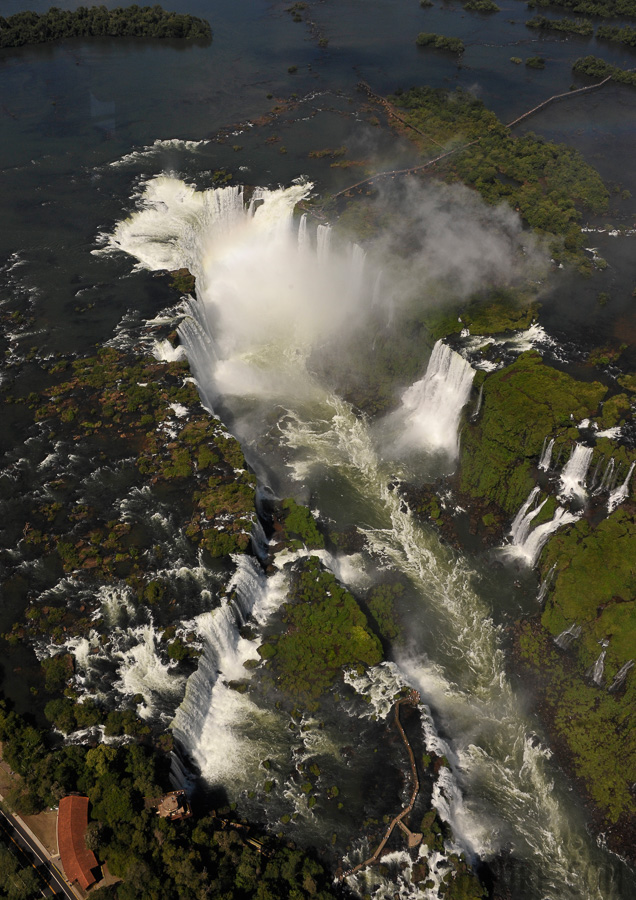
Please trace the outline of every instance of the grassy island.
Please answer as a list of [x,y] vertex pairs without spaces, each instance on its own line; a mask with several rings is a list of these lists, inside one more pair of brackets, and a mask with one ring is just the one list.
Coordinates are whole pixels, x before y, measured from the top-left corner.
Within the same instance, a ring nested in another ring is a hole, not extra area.
[[576,34],[587,37],[592,36],[594,32],[592,23],[586,19],[571,19],[567,18],[557,19],[552,19],[542,16],[536,16],[526,22],[526,27],[541,30],[548,30],[567,33]]
[[265,660],[270,660],[281,689],[293,699],[311,703],[327,692],[344,667],[375,665],[382,661],[383,655],[380,642],[370,629],[366,617],[349,591],[340,585],[331,573],[321,568],[319,560],[314,556],[299,564],[294,577],[289,601],[285,606],[282,619],[288,629],[283,634],[271,638],[261,646],[259,653]]
[[636,27],[630,26],[621,27],[615,26],[598,26],[596,38],[610,42],[616,42],[624,44],[631,47],[636,47]]
[[48,12],[41,14],[29,11],[20,12],[6,18],[0,16],[0,49],[51,42],[76,37],[133,37],[211,41],[212,31],[208,22],[193,16],[164,11],[159,5],[140,7],[136,5],[110,10],[102,5],[89,7],[80,6],[75,12],[52,7]]
[[575,60],[571,70],[578,75],[585,75],[598,80],[609,77],[618,82],[631,85],[636,85],[636,72],[624,70],[592,55]]
[[421,47],[432,47],[435,49],[442,50],[457,54],[463,53],[465,48],[463,41],[461,39],[432,33],[421,32],[416,39],[416,44]]
[[463,8],[468,11],[473,11],[481,13],[492,13],[500,11],[500,7],[492,0],[468,0],[463,4]]

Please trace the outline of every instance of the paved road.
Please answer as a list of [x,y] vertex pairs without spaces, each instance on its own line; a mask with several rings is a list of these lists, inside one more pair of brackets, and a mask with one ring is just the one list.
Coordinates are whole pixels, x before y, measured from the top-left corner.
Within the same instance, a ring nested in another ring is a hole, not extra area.
[[78,900],[78,896],[66,882],[52,859],[35,842],[27,830],[11,814],[0,809],[0,829],[6,837],[16,845],[23,862],[27,862],[33,866],[41,881],[43,897],[65,897],[69,900]]

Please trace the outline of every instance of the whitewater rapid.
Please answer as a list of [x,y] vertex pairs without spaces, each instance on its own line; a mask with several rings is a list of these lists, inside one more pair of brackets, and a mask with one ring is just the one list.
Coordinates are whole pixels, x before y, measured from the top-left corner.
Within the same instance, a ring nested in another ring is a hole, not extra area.
[[[401,471],[389,447],[380,452],[367,421],[307,370],[308,354],[365,315],[376,274],[366,274],[364,255],[351,249],[337,253],[328,227],[310,234],[306,219],[294,220],[294,208],[309,193],[310,185],[254,193],[248,204],[238,187],[199,192],[175,178],[163,177],[147,182],[135,212],[104,239],[103,253],[124,250],[149,270],[187,266],[197,278],[197,294],[184,307],[186,318],[178,330],[204,402],[211,411],[221,404],[232,411],[234,430],[246,448],[258,448],[260,439],[274,435],[279,449],[268,459],[291,489],[304,490],[324,516],[342,516],[343,506],[355,511],[368,548],[337,573],[348,585],[364,580],[368,562],[401,572],[413,587],[413,635],[404,641],[393,664],[376,668],[356,689],[370,698],[388,696],[392,689],[408,683],[421,691],[424,745],[447,756],[451,767],[436,787],[434,802],[442,818],[451,823],[457,844],[472,857],[490,858],[507,849],[524,862],[523,896],[537,900],[610,900],[612,886],[598,865],[582,827],[573,821],[553,784],[549,750],[537,739],[505,672],[501,633],[491,618],[486,587],[463,559],[442,544],[433,530],[417,524],[388,485]],[[228,682],[245,674],[244,662],[255,658],[255,643],[241,637],[237,626],[249,615],[262,627],[285,597],[284,573],[266,579],[252,562],[240,560],[232,589],[222,607],[197,619],[206,648],[197,673],[191,677],[174,723],[175,736],[208,779],[226,784],[235,795],[250,788],[263,756],[287,752],[280,718],[233,690]],[[438,354],[454,373],[450,394],[438,409],[437,420],[453,401],[459,410],[446,418],[435,447],[451,457],[457,449],[457,425],[472,382],[471,367],[438,346]],[[426,375],[407,391],[406,415],[424,420],[435,392],[427,389]],[[429,452],[428,428],[423,431],[420,452]],[[372,888],[376,897],[389,896],[381,883]]]

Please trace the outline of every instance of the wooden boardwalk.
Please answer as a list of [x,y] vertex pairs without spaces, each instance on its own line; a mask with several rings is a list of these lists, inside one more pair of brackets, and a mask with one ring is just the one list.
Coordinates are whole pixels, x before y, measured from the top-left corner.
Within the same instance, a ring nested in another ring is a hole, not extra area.
[[421,700],[418,691],[411,691],[408,696],[396,702],[395,707],[395,723],[405,745],[409,756],[411,771],[412,788],[409,803],[389,823],[381,841],[374,852],[369,858],[350,869],[338,875],[340,881],[377,862],[383,851],[396,826],[400,827],[407,836],[409,849],[418,846],[422,840],[422,834],[412,833],[402,820],[412,811],[419,792],[419,780],[413,751],[400,721],[399,711],[401,705],[406,704],[417,706]]

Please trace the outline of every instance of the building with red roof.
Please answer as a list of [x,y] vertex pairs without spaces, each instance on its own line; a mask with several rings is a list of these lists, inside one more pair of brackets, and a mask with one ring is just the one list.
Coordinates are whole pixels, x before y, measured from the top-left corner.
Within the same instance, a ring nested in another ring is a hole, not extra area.
[[88,797],[76,795],[70,795],[60,800],[57,820],[58,846],[62,865],[67,878],[71,882],[76,882],[82,889],[86,890],[98,880],[94,870],[99,868],[97,860],[93,852],[86,847],[85,834],[88,823]]

